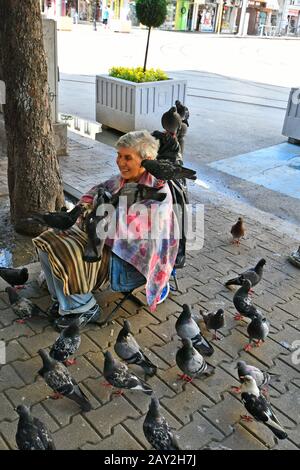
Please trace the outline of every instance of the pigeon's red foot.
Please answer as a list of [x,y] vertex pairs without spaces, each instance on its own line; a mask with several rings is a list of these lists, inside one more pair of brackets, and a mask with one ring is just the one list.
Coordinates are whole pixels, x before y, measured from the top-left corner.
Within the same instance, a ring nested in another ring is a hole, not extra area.
[[263,341],[261,340],[254,340],[255,344],[256,347],[260,347],[262,345]]
[[221,340],[222,338],[217,336],[217,334],[214,334],[213,337],[214,340]]
[[18,290],[25,289],[25,286],[23,285],[17,285],[13,287],[15,288],[13,289]]
[[123,396],[124,394],[123,390],[119,390],[121,389],[118,390],[111,393],[117,396]]
[[190,377],[186,374],[177,374],[180,378],[180,379],[190,383],[191,381],[192,383],[192,378]]
[[24,324],[27,322],[23,319],[18,319],[17,321],[16,319],[16,323],[20,324]]
[[105,387],[112,387],[112,385],[110,383],[106,382],[102,382],[102,384],[101,385]]
[[266,387],[262,387],[264,388],[261,388],[261,391],[263,395],[267,397],[268,393],[268,389]]
[[241,393],[241,387],[233,386],[232,385],[231,390],[233,393]]
[[250,294],[254,294],[255,293],[253,289],[251,287],[248,292]]
[[51,399],[56,400],[63,398],[64,396],[58,392],[55,392],[54,394],[50,396]]
[[243,349],[245,349],[243,350],[247,352],[250,351],[252,349],[252,345],[249,343],[246,345],[245,345]]
[[66,367],[71,366],[77,364],[77,362],[75,358],[73,359],[67,359],[65,362],[64,360],[64,364]]
[[250,416],[246,415],[241,415],[241,419],[244,421],[248,422],[252,422],[253,420],[254,419]]
[[239,321],[239,320],[243,320],[243,316],[239,313],[238,313],[234,316],[234,320]]

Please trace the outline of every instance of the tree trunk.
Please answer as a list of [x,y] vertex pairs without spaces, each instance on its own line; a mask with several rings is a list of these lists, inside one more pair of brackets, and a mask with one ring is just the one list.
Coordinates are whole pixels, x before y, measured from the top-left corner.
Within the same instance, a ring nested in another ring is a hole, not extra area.
[[16,230],[22,233],[33,235],[39,233],[37,227],[22,220],[34,212],[52,211],[60,209],[64,202],[62,183],[55,148],[48,96],[47,67],[43,43],[42,23],[40,9],[40,2],[36,0],[7,0],[1,2],[0,19],[0,34],[2,57],[3,78],[6,84],[6,104],[4,108],[5,125],[7,138],[8,178],[11,218]]

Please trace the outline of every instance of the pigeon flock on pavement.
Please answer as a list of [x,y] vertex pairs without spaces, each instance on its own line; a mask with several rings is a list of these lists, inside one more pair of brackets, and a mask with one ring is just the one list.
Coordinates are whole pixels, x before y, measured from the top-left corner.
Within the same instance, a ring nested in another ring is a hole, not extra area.
[[[115,355],[109,350],[104,352],[103,375],[107,382],[103,385],[115,388],[118,395],[128,391],[138,393],[142,392],[149,397],[149,407],[143,423],[144,436],[155,450],[176,450],[180,449],[177,437],[161,412],[160,403],[154,391],[146,381],[157,373],[158,366],[149,359],[134,337],[129,320],[125,320],[113,347]],[[43,365],[38,374],[54,392],[53,399],[66,398],[75,402],[81,412],[87,413],[92,410],[92,405],[80,386],[72,376],[67,367],[76,363],[76,358],[72,357],[80,349],[81,343],[80,331],[82,326],[79,319],[75,319],[73,323],[63,330],[48,351],[41,348],[38,352]],[[217,376],[216,368],[205,361],[216,353],[213,344],[203,334],[190,305],[184,304],[175,324],[175,329],[181,343],[176,352],[175,357],[180,379],[188,383],[197,380],[206,380],[213,375]],[[157,178],[163,180],[174,180],[184,178],[196,180],[196,172],[172,160],[171,155],[178,151],[178,141],[182,151],[184,138],[189,124],[189,109],[177,100],[174,106],[163,115],[161,121],[165,132],[154,131],[153,135],[160,140],[160,152],[158,160],[143,160],[142,164],[145,169]],[[255,420],[268,428],[278,440],[287,438],[287,433],[278,420],[267,397],[268,385],[279,378],[275,375],[239,360],[236,365],[240,387],[232,387],[231,391],[240,394],[241,400],[248,414],[240,417],[247,421]],[[248,352],[254,345],[258,347],[266,341],[269,333],[269,321],[253,303],[251,296],[252,290],[262,279],[266,259],[260,259],[255,266],[247,269],[237,276],[226,281],[225,287],[237,287],[232,300],[236,311],[235,320],[248,319],[246,330],[250,341],[243,348]],[[56,450],[50,431],[40,420],[32,415],[30,409],[22,404],[16,408],[19,417],[16,439],[17,447],[21,450]],[[19,318],[19,323],[31,318],[47,315],[42,310],[17,292],[28,280],[28,269],[0,268],[0,276],[10,285],[6,289],[13,310]],[[65,211],[43,214],[33,214],[31,219],[45,226],[64,231],[72,227],[82,212],[82,208],[78,204],[70,212]],[[93,262],[101,258],[103,242],[96,237],[96,226],[99,220],[95,210],[87,221],[88,244],[85,254],[86,261]],[[217,334],[225,325],[225,311],[220,308],[213,312],[200,311],[206,331],[213,331],[212,340],[223,340]],[[161,195],[153,193],[153,189],[138,185],[130,193],[134,203],[138,198],[145,199],[158,199]],[[243,218],[239,217],[236,223],[231,227],[232,243],[239,244],[246,232],[245,224]],[[116,197],[100,191],[97,206],[105,202],[118,203]],[[171,149],[170,156],[166,153]]]

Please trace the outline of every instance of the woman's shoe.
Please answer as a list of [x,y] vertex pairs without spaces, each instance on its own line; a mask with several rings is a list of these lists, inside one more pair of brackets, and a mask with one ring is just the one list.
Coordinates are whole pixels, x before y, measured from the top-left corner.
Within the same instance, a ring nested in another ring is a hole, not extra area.
[[170,292],[170,286],[169,281],[163,289],[161,293],[161,295],[159,301],[157,302],[157,306],[158,305],[165,301],[167,298]]
[[81,321],[80,327],[84,326],[91,322],[97,322],[97,321],[100,317],[100,308],[98,304],[96,304],[96,305],[86,312],[84,312],[80,314],[72,314],[64,315],[63,317],[61,314],[59,319],[58,319],[54,322],[55,326],[59,331],[68,327],[74,320],[75,319],[79,318]]

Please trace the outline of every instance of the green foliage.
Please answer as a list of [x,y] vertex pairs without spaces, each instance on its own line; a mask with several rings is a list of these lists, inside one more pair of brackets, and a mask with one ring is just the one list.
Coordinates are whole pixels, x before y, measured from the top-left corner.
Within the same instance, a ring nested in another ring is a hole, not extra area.
[[136,14],[139,21],[144,25],[150,27],[148,28],[154,27],[158,27],[164,23],[167,13],[167,0],[136,0]]
[[149,69],[144,72],[142,67],[133,68],[121,67],[112,67],[109,71],[110,76],[130,81],[139,83],[150,82],[155,81],[168,80],[166,73],[159,69]]

